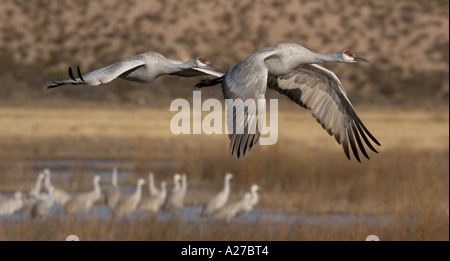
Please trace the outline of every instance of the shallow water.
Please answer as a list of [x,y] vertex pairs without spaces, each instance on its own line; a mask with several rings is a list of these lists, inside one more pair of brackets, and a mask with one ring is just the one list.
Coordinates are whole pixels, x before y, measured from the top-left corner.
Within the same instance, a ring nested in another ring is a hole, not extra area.
[[[380,226],[387,227],[391,220],[391,215],[386,215],[382,216],[372,215],[342,214],[289,214],[277,212],[269,212],[261,208],[256,208],[251,211],[240,215],[231,220],[230,223],[265,224],[269,223],[272,225],[290,225],[294,226],[303,225],[310,227],[321,226],[325,226],[338,229],[357,224],[367,227]],[[111,213],[106,205],[97,204],[87,213],[79,213],[71,215],[64,214],[62,207],[55,205],[52,208],[49,217],[62,219],[75,217],[78,219],[94,219],[105,220],[109,218]],[[184,222],[190,222],[194,223],[205,222],[216,222],[212,218],[201,216],[197,206],[185,205],[177,215],[177,218]],[[139,220],[143,220],[151,217],[152,215],[162,222],[168,222],[174,215],[169,212],[153,214],[141,212],[137,210],[129,215],[120,217],[117,219]],[[1,220],[12,222],[16,220],[31,218],[28,214],[22,213],[14,213],[14,214],[0,217]]]
[[[256,208],[251,211],[234,218],[229,222],[263,223],[296,225],[303,224],[310,226],[328,226],[336,228],[344,227],[349,225],[360,224],[366,226],[387,226],[391,219],[390,215],[379,216],[375,215],[341,214],[290,214],[278,212],[272,212],[257,206]],[[32,182],[39,172],[46,168],[50,168],[52,172],[52,179],[57,180],[59,182],[70,176],[70,169],[73,167],[81,167],[88,175],[98,174],[105,180],[110,180],[113,167],[118,165],[122,167],[118,172],[119,180],[132,173],[129,169],[133,166],[133,162],[129,161],[103,160],[45,160],[12,160],[7,163],[11,166],[19,166],[25,164],[33,169],[30,173],[30,177],[33,177]],[[198,206],[185,205],[177,215],[182,221],[189,222],[210,222],[214,220],[207,217],[201,217]],[[76,214],[77,218],[109,219],[111,213],[107,206],[102,204],[96,204],[88,213]],[[0,216],[1,220],[14,222],[13,220],[31,218],[28,214],[20,213],[15,213],[8,216]],[[51,210],[49,217],[67,218],[68,216],[64,214],[61,206],[54,205]],[[143,219],[151,217],[149,213],[143,213],[139,211],[135,212],[125,217],[120,217],[126,219]],[[164,160],[155,163],[161,167],[173,167],[179,164],[176,160]],[[162,222],[172,219],[172,213],[159,213],[155,216]],[[133,193],[137,186],[121,186],[121,191],[123,195]],[[2,194],[7,197],[13,197],[13,194],[7,195]]]

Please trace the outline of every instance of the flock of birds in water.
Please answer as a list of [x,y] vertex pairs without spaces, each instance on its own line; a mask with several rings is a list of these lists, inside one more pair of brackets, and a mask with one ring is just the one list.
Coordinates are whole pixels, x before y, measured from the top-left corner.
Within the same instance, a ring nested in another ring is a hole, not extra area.
[[[53,206],[58,205],[62,207],[65,214],[87,213],[97,203],[104,202],[113,216],[128,216],[137,211],[152,213],[170,212],[176,214],[182,210],[187,189],[187,175],[175,173],[173,177],[173,187],[168,190],[166,181],[161,181],[159,188],[155,186],[154,175],[151,171],[148,176],[148,195],[143,194],[143,186],[147,182],[142,178],[138,178],[135,192],[130,195],[124,195],[118,184],[118,175],[117,168],[113,168],[111,184],[102,189],[100,182],[101,178],[98,174],[93,177],[93,189],[73,195],[65,190],[51,183],[51,171],[46,167],[38,176],[35,185],[29,192],[25,193],[18,191],[12,196],[8,197],[0,194],[0,217],[20,213],[28,214],[33,218],[45,218],[49,216]],[[215,219],[229,221],[240,214],[251,211],[259,200],[258,192],[261,188],[255,184],[251,185],[250,191],[234,201],[229,201],[230,189],[230,181],[234,175],[230,173],[225,173],[223,189],[212,197],[199,208],[201,216]]]

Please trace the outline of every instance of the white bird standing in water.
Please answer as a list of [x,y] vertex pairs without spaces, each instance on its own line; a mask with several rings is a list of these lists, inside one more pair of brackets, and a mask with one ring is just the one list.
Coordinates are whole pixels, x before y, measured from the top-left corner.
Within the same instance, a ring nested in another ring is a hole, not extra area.
[[11,199],[6,197],[0,201],[0,216],[13,214],[15,212],[21,209],[23,204],[22,197],[22,192],[18,191],[14,193],[14,198]]
[[166,182],[162,181],[160,185],[159,193],[155,195],[142,199],[138,208],[142,211],[149,211],[155,213],[161,208],[165,201],[167,195],[166,186]]
[[255,207],[259,200],[259,197],[258,190],[259,192],[261,188],[257,185],[256,184],[252,184],[250,190],[250,195],[251,195],[250,199],[246,205],[244,206],[244,210],[245,212],[249,212],[251,210]]
[[45,175],[44,186],[47,191],[49,191],[50,187],[53,186],[53,197],[56,203],[62,206],[63,206],[71,199],[71,195],[66,191],[56,186],[51,184],[51,174],[50,169],[46,168],[43,171]]
[[218,219],[223,219],[229,222],[233,218],[238,215],[244,212],[248,212],[253,209],[256,204],[258,203],[259,199],[258,192],[260,188],[257,184],[252,184],[249,192],[245,193],[242,197],[235,201],[230,203],[213,214],[214,217]]
[[[93,183],[94,189],[91,191],[85,192],[75,197],[68,201],[64,208],[65,212],[71,214],[71,213],[84,212],[88,212],[91,207],[101,198],[100,176],[99,175],[95,175],[93,179]],[[54,190],[53,193],[55,192]],[[55,200],[56,202],[56,197]]]
[[32,218],[40,217],[44,217],[44,218],[48,216],[52,207],[54,204],[54,196],[53,198],[54,187],[50,186],[46,194],[42,194],[40,195],[38,200],[37,201],[33,206],[31,210],[31,214]]
[[218,67],[208,62],[204,57],[199,57],[186,62],[173,59],[168,59],[159,53],[155,52],[147,52],[130,57],[124,60],[82,75],[78,66],[77,68],[78,78],[75,78],[70,67],[68,72],[71,79],[65,80],[58,80],[54,81],[46,88],[49,89],[68,84],[76,85],[81,84],[94,85],[105,84],[117,78],[121,78],[126,80],[143,83],[148,83],[163,75],[175,75],[185,77],[192,77],[204,75],[211,75],[219,77],[223,74],[207,69],[213,67]]
[[[243,60],[243,61],[228,69],[226,73],[221,77],[213,79],[204,79],[195,86],[200,87],[212,86],[221,83],[224,98],[233,100],[240,99],[245,101],[249,99],[254,100],[258,105],[258,99],[265,99],[266,88],[271,88],[288,97],[294,102],[307,109],[311,110],[312,115],[330,135],[334,136],[337,142],[341,144],[348,159],[350,159],[349,150],[349,143],[356,159],[360,162],[357,145],[364,156],[369,159],[368,155],[365,150],[361,138],[372,151],[377,152],[370,142],[367,136],[378,145],[380,144],[367,129],[357,115],[347,96],[342,84],[334,73],[316,64],[318,63],[329,62],[352,63],[369,61],[356,55],[348,49],[324,55],[314,53],[301,45],[293,43],[279,43],[261,50]],[[249,128],[259,125],[258,121],[263,121],[260,117],[264,115],[265,108],[256,108],[259,115],[244,110],[245,105],[236,106],[236,112],[230,113],[230,117],[236,117],[229,135],[230,140],[230,152],[238,157],[243,156],[258,140],[261,132],[257,126],[255,131]],[[245,130],[237,135],[235,130]],[[249,116],[246,122],[245,116]]]
[[115,208],[119,200],[120,196],[120,190],[118,186],[118,179],[117,175],[118,175],[117,167],[114,167],[112,173],[111,185],[107,188],[105,195],[105,202],[111,211]]
[[22,208],[19,210],[23,213],[30,213],[34,205],[35,205],[39,198],[41,193],[42,183],[45,177],[45,175],[42,171],[38,176],[36,180],[35,186],[28,192],[30,193],[24,194],[22,196]]
[[149,182],[149,188],[148,188],[150,196],[154,197],[155,196],[159,194],[160,192],[160,191],[156,186],[155,188],[154,181],[154,174],[155,173],[151,172],[148,174]]
[[176,173],[173,177],[173,181],[174,185],[167,196],[165,202],[163,206],[163,210],[166,211],[171,211],[176,212],[183,207],[183,194],[182,177],[180,174]]
[[127,197],[121,198],[117,204],[116,208],[114,210],[115,215],[119,216],[126,215],[127,215],[135,211],[141,199],[142,195],[142,187],[145,183],[145,181],[143,178],[139,178],[137,182],[136,189],[135,193]]
[[230,192],[230,181],[233,177],[233,174],[227,172],[224,178],[224,184],[223,188],[219,193],[215,195],[202,206],[201,213],[203,215],[210,215],[215,211],[223,207],[227,202]]
[[229,203],[225,206],[213,213],[213,217],[217,219],[222,219],[228,222],[237,215],[247,209],[250,203],[251,199],[252,198],[251,193],[248,192],[238,199],[234,201]]

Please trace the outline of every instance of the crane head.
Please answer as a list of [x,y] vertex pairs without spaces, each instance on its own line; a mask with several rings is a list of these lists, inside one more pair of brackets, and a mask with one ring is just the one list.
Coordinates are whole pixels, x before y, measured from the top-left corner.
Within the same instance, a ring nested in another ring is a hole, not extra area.
[[139,178],[138,183],[139,187],[140,186],[145,184],[145,180],[143,178]]
[[197,59],[196,57],[195,64],[200,68],[205,68],[209,67],[220,68],[219,66],[213,64],[208,61],[203,57],[198,57]]
[[344,63],[345,62],[350,62],[348,63],[357,62],[364,62],[368,63],[369,61],[366,59],[358,56],[351,51],[347,49],[341,52],[341,57]]

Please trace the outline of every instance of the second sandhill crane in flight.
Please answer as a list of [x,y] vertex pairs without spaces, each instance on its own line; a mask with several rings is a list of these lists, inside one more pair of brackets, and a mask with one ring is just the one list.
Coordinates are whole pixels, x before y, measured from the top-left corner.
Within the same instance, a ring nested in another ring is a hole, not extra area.
[[[349,100],[341,82],[334,73],[327,69],[316,64],[318,63],[329,62],[352,63],[369,61],[356,55],[348,49],[324,55],[315,53],[299,44],[291,43],[279,43],[261,50],[243,60],[243,61],[228,69],[226,73],[221,77],[213,79],[206,79],[200,82],[197,87],[212,86],[221,83],[224,98],[233,100],[240,99],[244,101],[251,99],[257,103],[258,99],[265,99],[266,88],[273,89],[286,96],[299,105],[311,111],[312,115],[325,130],[341,144],[348,159],[350,159],[349,144],[356,159],[360,162],[358,147],[363,155],[368,158],[362,140],[372,151],[377,152],[370,142],[369,138],[378,145],[380,144],[362,123]],[[260,132],[257,127],[253,133],[247,130],[236,134],[230,128],[230,152],[238,157],[243,155],[259,140]],[[265,108],[257,108],[259,116],[249,115],[246,122],[244,119],[245,111],[242,105],[236,108],[236,112],[228,114],[237,119],[231,127],[236,129],[240,128],[244,130],[252,126],[258,126],[259,117],[263,115]]]
[[65,80],[58,80],[54,81],[46,88],[49,89],[68,84],[76,85],[81,84],[94,85],[105,84],[117,78],[121,78],[126,80],[143,83],[148,83],[163,75],[175,75],[185,77],[192,77],[204,75],[211,75],[219,77],[223,74],[207,69],[213,67],[218,67],[208,62],[204,57],[199,57],[186,62],[178,60],[165,58],[162,54],[155,52],[147,52],[130,57],[124,60],[82,75],[79,68],[77,68],[78,78],[75,77],[70,67],[68,72],[71,79]]
[[205,216],[206,215],[210,215],[215,211],[223,207],[227,202],[230,192],[230,181],[233,177],[233,174],[229,173],[226,173],[224,180],[224,184],[223,188],[219,193],[215,195],[209,200],[204,204],[201,210],[201,214]]

